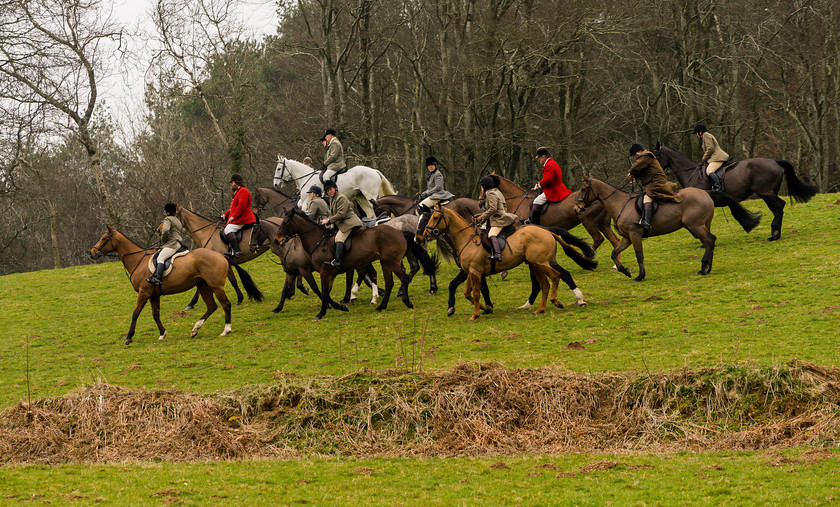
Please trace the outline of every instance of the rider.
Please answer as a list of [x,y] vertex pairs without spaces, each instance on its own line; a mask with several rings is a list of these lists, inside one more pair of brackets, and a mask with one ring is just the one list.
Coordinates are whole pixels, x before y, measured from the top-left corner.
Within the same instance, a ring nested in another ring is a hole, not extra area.
[[184,242],[184,230],[182,225],[178,218],[174,216],[178,207],[173,202],[167,202],[164,207],[166,216],[157,229],[161,237],[162,246],[157,258],[157,265],[155,271],[146,281],[154,285],[161,285],[165,262],[182,247],[186,246]]
[[721,149],[715,137],[709,132],[704,124],[699,123],[694,127],[693,132],[698,138],[702,140],[702,147],[704,151],[702,161],[706,163],[706,173],[712,184],[712,190],[722,191],[721,177],[716,172],[721,166],[725,162],[729,159],[729,155]]
[[451,199],[455,195],[445,189],[444,184],[444,176],[438,169],[438,161],[434,156],[426,157],[425,164],[427,171],[427,190],[420,193],[419,198],[420,202],[418,206],[420,213],[420,218],[414,240],[419,242],[422,238],[425,227],[429,220],[431,215],[431,208],[440,202],[438,201]]
[[506,211],[506,201],[504,196],[498,188],[498,182],[490,175],[481,178],[479,182],[485,193],[485,211],[481,214],[474,217],[477,222],[481,222],[489,219],[490,229],[487,235],[490,239],[492,250],[492,254],[490,258],[498,261],[502,260],[500,248],[497,237],[503,228],[514,223],[518,220],[517,216]]
[[542,189],[542,192],[533,200],[529,219],[525,223],[539,225],[541,208],[546,202],[559,202],[566,198],[572,192],[563,184],[562,172],[558,164],[551,157],[548,149],[544,146],[537,149],[537,159],[542,168],[542,177],[535,189]]
[[310,199],[309,205],[306,213],[308,217],[314,221],[319,223],[324,219],[329,217],[330,213],[327,204],[322,197],[322,191],[320,187],[316,185],[312,185],[308,191]]
[[327,150],[326,156],[323,163],[322,169],[324,182],[328,179],[335,180],[335,176],[340,172],[346,169],[346,165],[343,147],[337,137],[334,129],[328,128],[321,140],[323,145]]
[[312,159],[308,156],[306,156],[302,161],[303,164],[311,168],[313,168],[313,164]]
[[676,187],[673,183],[668,181],[662,168],[654,154],[648,150],[640,143],[633,143],[629,149],[629,155],[635,159],[626,177],[637,179],[643,185],[645,192],[643,200],[644,204],[643,215],[640,220],[634,223],[642,227],[647,231],[650,227],[652,211],[652,204],[654,200],[660,201],[681,202],[682,198],[677,194]]
[[320,220],[322,225],[334,224],[338,229],[335,238],[335,258],[331,261],[325,261],[325,263],[337,270],[341,270],[341,265],[344,248],[344,242],[354,228],[364,225],[354,211],[349,199],[343,194],[338,192],[336,184],[333,180],[328,179],[324,183],[325,191],[330,198],[330,217]]
[[246,225],[252,224],[256,223],[256,218],[251,208],[251,195],[248,189],[244,185],[244,181],[242,176],[238,174],[232,174],[230,181],[230,187],[233,194],[231,205],[229,209],[222,216],[225,222],[223,233],[228,241],[230,249],[226,255],[230,257],[236,257],[240,256],[240,252],[238,243],[236,239],[236,233]]

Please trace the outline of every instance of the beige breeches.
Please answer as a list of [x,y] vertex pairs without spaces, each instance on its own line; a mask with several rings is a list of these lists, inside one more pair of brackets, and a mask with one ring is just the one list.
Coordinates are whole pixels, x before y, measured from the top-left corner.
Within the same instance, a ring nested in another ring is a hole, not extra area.
[[718,169],[720,168],[723,163],[724,162],[718,161],[716,162],[708,162],[708,164],[706,168],[706,174],[709,175],[713,173]]
[[424,199],[418,204],[421,206],[425,206],[431,209],[432,208],[437,204],[439,203],[439,199],[433,199],[429,197],[428,197]]
[[336,234],[335,237],[335,243],[344,242],[349,235],[349,230],[348,232],[344,232],[339,230]]
[[494,237],[498,235],[504,227],[499,227],[491,226],[491,227],[488,233],[488,237]]

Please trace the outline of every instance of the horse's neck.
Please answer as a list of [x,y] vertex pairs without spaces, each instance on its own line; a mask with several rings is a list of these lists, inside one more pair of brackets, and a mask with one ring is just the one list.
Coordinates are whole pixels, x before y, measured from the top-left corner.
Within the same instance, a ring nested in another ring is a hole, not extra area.
[[526,190],[507,180],[502,180],[499,189],[505,198],[509,212],[519,208],[521,202],[528,199],[533,200],[534,196],[529,196]]
[[116,231],[112,237],[112,241],[119,256],[126,270],[130,273],[135,270],[137,266],[141,263],[142,258],[152,251],[141,247],[120,233]]
[[183,207],[182,206],[181,210],[181,218],[183,218],[183,224],[186,228],[195,242],[200,244],[203,246],[213,233],[215,228],[208,227],[214,223]]
[[628,200],[629,194],[618,189],[606,183],[598,181],[592,187],[597,193],[597,198],[601,201],[608,213],[614,218],[615,218]]
[[[316,171],[302,163],[288,159],[286,159],[286,167],[292,175],[295,183],[298,189],[306,188],[309,188],[309,183],[315,175]],[[301,198],[308,198],[308,194],[304,195],[302,192]]]
[[297,234],[305,251],[311,255],[317,244],[321,241],[324,236],[325,232],[324,228],[316,224],[309,221],[298,215],[293,215],[292,220],[297,230]]
[[448,226],[447,228],[450,237],[458,250],[462,249],[469,242],[473,235],[473,232],[469,224],[457,213],[455,211],[443,208],[444,218],[447,222]]
[[668,148],[671,160],[671,169],[675,176],[683,187],[695,186],[700,183],[698,178],[695,175],[696,172],[690,169],[695,168],[698,164],[687,156],[680,152],[679,151]]

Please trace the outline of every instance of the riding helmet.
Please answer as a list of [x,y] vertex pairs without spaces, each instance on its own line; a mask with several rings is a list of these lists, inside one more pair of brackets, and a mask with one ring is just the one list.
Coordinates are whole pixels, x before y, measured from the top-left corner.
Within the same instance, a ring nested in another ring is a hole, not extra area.
[[322,190],[319,186],[315,185],[312,185],[307,192],[310,193],[314,193],[319,196],[323,195],[322,194]]
[[432,156],[430,156],[426,158],[425,162],[425,166],[433,165],[436,166],[438,165],[438,162],[436,158]]
[[636,154],[637,152],[646,150],[645,149],[645,147],[640,143],[634,143],[630,146],[629,151],[629,153],[631,156]]
[[700,123],[698,123],[694,128],[692,133],[694,134],[707,132],[707,128],[704,124]]
[[325,133],[320,140],[323,141],[327,140],[326,139],[326,136],[331,135],[334,137],[336,137],[336,132],[334,129],[330,128],[326,129]]
[[333,180],[329,179],[327,179],[324,183],[324,191],[328,190],[330,188],[334,188],[338,189],[336,184]]
[[550,153],[547,147],[543,146],[542,146],[537,149],[536,153],[536,157],[538,158],[542,156],[549,157],[550,157]]
[[241,186],[245,185],[244,184],[244,180],[243,177],[239,174],[233,174],[230,179],[230,182],[234,182]]
[[173,215],[176,213],[177,207],[175,203],[171,202],[167,202],[164,207],[164,210],[167,215]]
[[485,190],[493,188],[495,188],[495,182],[493,178],[489,175],[481,178],[479,182],[480,186],[484,188]]

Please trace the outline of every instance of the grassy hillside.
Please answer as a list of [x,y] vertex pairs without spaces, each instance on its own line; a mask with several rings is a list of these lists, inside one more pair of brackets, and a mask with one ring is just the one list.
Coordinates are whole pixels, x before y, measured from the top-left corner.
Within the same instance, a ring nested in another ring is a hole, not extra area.
[[[427,296],[427,279],[418,276],[410,289],[416,308],[410,311],[395,299],[387,311],[377,314],[367,303],[354,306],[349,313],[330,311],[322,322],[314,322],[317,298],[296,295],[279,316],[270,312],[279,299],[283,271],[267,256],[246,265],[268,299],[262,303],[247,302],[233,311],[233,334],[221,339],[222,313],[212,316],[197,339],[187,335],[203,307],[184,315],[182,311],[191,294],[163,298],[162,315],[170,337],[160,342],[148,306],[140,319],[134,345],[122,346],[136,297],[118,262],[0,277],[0,382],[0,407],[27,398],[27,342],[31,398],[61,394],[99,380],[124,387],[169,388],[207,392],[249,384],[268,383],[281,376],[342,374],[362,369],[434,370],[465,362],[496,360],[509,367],[559,366],[579,371],[644,370],[656,371],[746,361],[772,365],[796,358],[829,366],[840,366],[840,353],[835,340],[840,319],[840,285],[837,281],[840,214],[837,194],[818,195],[811,203],[788,206],[781,241],[766,243],[771,218],[760,200],[745,203],[748,208],[765,212],[763,223],[751,234],[744,233],[725,210],[718,209],[712,231],[719,237],[711,275],[697,277],[702,252],[687,231],[644,241],[649,280],[638,285],[610,269],[608,246],[596,254],[601,264],[595,272],[584,272],[562,255],[559,263],[570,270],[591,304],[585,308],[550,309],[541,317],[516,309],[528,295],[527,270],[519,268],[504,281],[495,276],[490,283],[497,312],[468,324],[469,306],[459,292],[456,316],[447,318],[445,294]],[[439,278],[443,287],[454,274],[453,266],[445,264]],[[634,256],[630,248],[623,257],[635,274]],[[572,294],[561,286],[561,301],[571,306]],[[564,348],[573,340],[582,343],[583,349]]]

